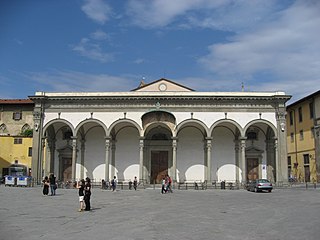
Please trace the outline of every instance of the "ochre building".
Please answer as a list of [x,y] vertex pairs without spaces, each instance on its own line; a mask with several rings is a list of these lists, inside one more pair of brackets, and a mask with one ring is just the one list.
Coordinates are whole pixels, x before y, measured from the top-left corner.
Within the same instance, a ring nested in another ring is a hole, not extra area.
[[31,170],[32,148],[33,115],[34,103],[28,99],[1,99],[0,102],[0,176],[1,178],[7,175],[19,176],[20,175],[29,175]]
[[319,182],[320,178],[320,143],[319,139],[320,133],[320,91],[318,91],[301,99],[287,106],[287,133],[288,155],[288,175],[294,180],[301,182]]

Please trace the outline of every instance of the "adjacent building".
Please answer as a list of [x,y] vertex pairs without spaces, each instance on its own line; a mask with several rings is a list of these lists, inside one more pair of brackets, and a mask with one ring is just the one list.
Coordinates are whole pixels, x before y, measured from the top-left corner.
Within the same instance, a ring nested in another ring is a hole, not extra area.
[[287,133],[288,155],[288,175],[292,178],[300,182],[319,182],[320,178],[320,142],[319,138],[320,132],[320,91],[318,91],[301,99],[287,106]]
[[286,134],[286,102],[291,98],[283,92],[198,92],[167,79],[160,79],[148,84],[142,82],[137,89],[125,92],[37,92],[29,98],[35,103],[32,162],[32,175],[40,182],[43,176],[52,171],[60,181],[74,180],[89,177],[95,181],[108,180],[115,176],[121,180],[131,180],[136,176],[143,183],[159,183],[164,175],[169,174],[176,182],[195,181],[225,181],[242,182],[258,178],[267,178],[274,182],[287,181],[288,177]]
[[7,175],[29,175],[31,170],[32,148],[33,119],[34,103],[28,99],[0,99],[0,174],[1,178]]

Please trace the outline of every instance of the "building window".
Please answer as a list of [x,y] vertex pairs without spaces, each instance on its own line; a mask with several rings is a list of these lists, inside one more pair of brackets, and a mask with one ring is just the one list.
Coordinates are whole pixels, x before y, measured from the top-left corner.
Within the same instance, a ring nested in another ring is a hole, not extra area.
[[28,157],[32,157],[32,147],[29,147],[28,150]]
[[67,131],[63,133],[63,139],[66,140],[70,140],[73,135],[72,136],[72,131]]
[[288,159],[288,171],[289,181],[292,176],[292,171],[291,160],[291,156],[288,156],[287,161]]
[[311,119],[313,119],[314,115],[314,113],[313,108],[314,110],[313,106],[313,102],[312,102],[310,103],[309,104],[310,118]]
[[257,133],[255,132],[248,132],[247,137],[248,140],[257,140]]
[[300,136],[300,140],[304,140],[304,137],[303,130],[300,130],[299,134]]
[[22,112],[14,112],[13,115],[13,119],[16,120],[21,120],[22,118]]
[[292,163],[291,165],[291,156],[288,156],[287,159],[288,163],[288,167],[291,167]]
[[302,108],[300,107],[298,108],[299,122],[302,122],[303,121]]
[[5,124],[1,124],[0,127],[0,135],[7,135],[8,133],[7,128]]
[[304,161],[304,165],[309,165],[310,162],[309,161],[310,157],[309,159],[309,154],[304,154],[303,157]]
[[290,136],[291,142],[294,142],[294,133],[292,132],[291,131]]
[[22,138],[15,138],[14,140],[14,144],[22,144]]
[[315,136],[315,128],[313,126],[311,129],[311,138],[314,138]]
[[290,112],[289,118],[290,122],[290,125],[293,125],[293,118],[294,114],[293,113],[295,112],[291,111]]

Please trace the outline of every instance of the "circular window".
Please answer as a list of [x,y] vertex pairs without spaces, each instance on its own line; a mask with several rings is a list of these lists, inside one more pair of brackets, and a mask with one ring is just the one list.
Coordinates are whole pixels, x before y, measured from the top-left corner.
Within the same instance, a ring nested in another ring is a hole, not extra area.
[[159,85],[159,90],[162,91],[166,91],[167,87],[166,84],[162,83]]

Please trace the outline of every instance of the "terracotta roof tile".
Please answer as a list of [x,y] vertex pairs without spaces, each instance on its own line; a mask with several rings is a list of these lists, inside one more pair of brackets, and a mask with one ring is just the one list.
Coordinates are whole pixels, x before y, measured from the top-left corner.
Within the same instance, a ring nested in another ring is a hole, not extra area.
[[34,104],[34,102],[32,100],[28,99],[0,99],[0,104]]

